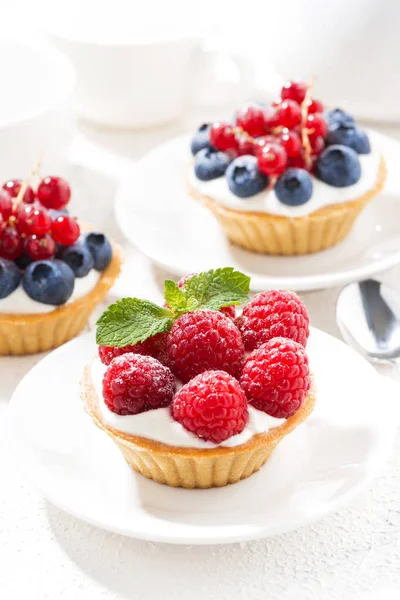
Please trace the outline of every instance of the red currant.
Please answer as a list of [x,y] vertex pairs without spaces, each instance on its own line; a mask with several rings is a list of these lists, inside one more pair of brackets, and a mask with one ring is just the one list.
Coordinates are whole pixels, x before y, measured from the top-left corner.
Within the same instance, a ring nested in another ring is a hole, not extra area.
[[306,127],[309,133],[314,136],[320,136],[325,137],[327,133],[328,128],[327,123],[321,114],[317,113],[313,114],[308,114],[306,122]]
[[10,226],[7,226],[0,231],[0,256],[9,260],[14,260],[20,256],[22,252],[23,248],[23,240],[20,234],[15,228]]
[[236,124],[253,137],[257,137],[262,135],[266,132],[264,116],[264,110],[262,107],[252,104],[247,104],[242,110],[237,113],[236,118]]
[[61,215],[53,221],[52,231],[52,235],[55,241],[61,244],[66,246],[71,245],[75,243],[79,237],[80,233],[80,228],[77,222],[74,218],[67,215]]
[[2,216],[4,221],[7,221],[10,216],[11,216],[12,212],[12,200],[10,195],[5,190],[1,189],[0,190],[0,213]]
[[210,143],[215,149],[220,151],[233,150],[237,150],[237,144],[236,137],[231,124],[219,122],[212,125],[210,131]]
[[16,226],[19,232],[26,235],[30,234],[43,235],[50,231],[52,223],[51,217],[45,208],[37,205],[23,205],[17,209],[16,218]]
[[237,138],[237,149],[238,155],[254,155],[256,150],[256,145],[254,141],[250,139],[243,135],[238,135]]
[[[22,185],[23,181],[19,179],[9,180],[3,184],[3,189],[7,191],[12,198],[16,198],[18,195]],[[35,200],[36,196],[34,191],[31,186],[27,186],[22,201],[27,204],[32,204]]]
[[269,108],[264,111],[264,120],[266,132],[271,132],[276,128],[280,126],[279,118],[279,114],[277,110],[274,110],[270,108]]
[[300,124],[301,120],[301,109],[298,103],[293,100],[284,100],[277,109],[279,122],[280,125],[289,129],[293,128]]
[[299,104],[303,103],[307,90],[307,84],[302,82],[288,81],[283,86],[281,92],[281,97],[283,100],[287,99],[292,100]]
[[259,170],[263,173],[270,176],[278,176],[285,170],[287,163],[287,155],[285,149],[277,143],[270,143],[260,147],[257,153],[258,165]]
[[321,101],[320,101],[316,99],[310,99],[308,103],[308,113],[311,114],[317,113],[321,113],[324,111],[324,107]]
[[259,149],[267,144],[271,143],[276,144],[274,143],[279,143],[278,138],[272,135],[266,135],[256,139],[256,154],[259,150]]
[[305,156],[300,155],[299,156],[290,158],[288,160],[288,167],[291,168],[298,168],[306,170],[310,172],[313,170],[314,165],[315,161],[315,157],[314,156],[310,157],[310,159],[308,163],[306,161],[304,157]]
[[288,157],[294,157],[300,155],[302,147],[301,139],[298,134],[293,131],[288,130],[284,129],[279,137],[279,142],[281,146],[285,149]]
[[313,136],[309,136],[309,140],[311,147],[313,156],[314,155],[319,155],[323,151],[325,147],[325,143],[323,137],[321,136],[317,136],[311,135]]
[[42,260],[50,258],[54,256],[56,251],[56,243],[49,233],[45,235],[41,236],[33,235],[27,238],[25,242],[25,250],[28,256],[34,260]]
[[67,181],[61,177],[49,176],[40,181],[37,191],[37,195],[41,204],[47,208],[58,210],[64,208],[69,203],[71,196],[71,190]]

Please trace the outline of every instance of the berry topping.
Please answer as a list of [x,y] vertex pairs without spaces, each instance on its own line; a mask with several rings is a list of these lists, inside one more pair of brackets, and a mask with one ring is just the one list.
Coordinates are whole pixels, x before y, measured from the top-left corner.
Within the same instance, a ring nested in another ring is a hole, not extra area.
[[199,126],[197,132],[193,136],[191,142],[191,151],[194,156],[198,152],[203,149],[211,149],[210,140],[210,123],[205,123]]
[[287,156],[291,158],[299,156],[301,154],[302,144],[300,137],[296,132],[284,129],[279,137],[279,142],[281,146],[285,149]]
[[261,173],[258,167],[258,161],[256,157],[247,155],[236,158],[236,159],[231,162],[226,171],[226,176],[229,188],[233,194],[242,198],[246,198],[254,195],[262,191],[267,187],[269,180],[265,174]]
[[317,155],[321,154],[325,147],[325,143],[324,139],[320,136],[309,136],[309,139],[312,155]]
[[74,275],[69,266],[60,260],[53,259],[51,260],[44,260],[31,263],[27,268],[23,277],[22,284],[25,291],[33,300],[49,305],[58,306],[66,303],[73,293],[74,287]]
[[301,104],[305,98],[307,90],[307,84],[302,82],[292,81],[287,81],[283,86],[281,92],[281,99],[289,99],[294,101],[299,104]]
[[46,209],[38,205],[29,205],[21,204],[18,208],[16,218],[16,226],[19,232],[26,235],[33,234],[40,236],[44,235],[50,231],[52,224],[52,220]]
[[132,353],[127,353],[113,359],[106,371],[103,378],[103,396],[105,403],[110,410],[120,415],[129,415],[136,414],[153,409],[165,407],[171,403],[175,390],[175,380],[171,371],[157,360],[149,356],[143,356]]
[[235,150],[237,146],[236,136],[233,129],[232,125],[229,123],[225,123],[219,122],[212,125],[210,131],[210,140],[211,144],[215,149],[220,151]]
[[355,151],[359,154],[369,154],[371,150],[369,139],[365,131],[356,126],[341,125],[332,129],[328,132],[327,141],[328,145],[338,144],[352,148]]
[[278,179],[275,186],[275,194],[281,203],[291,206],[299,206],[309,201],[312,195],[313,187],[311,178],[308,172],[302,169],[289,168]]
[[74,218],[67,215],[63,215],[58,217],[53,221],[52,228],[52,235],[55,241],[60,244],[68,246],[74,244],[79,237],[80,233],[80,228],[77,222]]
[[20,270],[24,271],[33,261],[33,259],[29,256],[28,256],[26,252],[22,252],[22,254],[17,258],[14,261]]
[[248,409],[246,397],[238,382],[226,372],[217,370],[208,371],[198,375],[185,385],[181,389],[175,396],[172,405],[172,417],[185,428],[204,440],[219,444],[233,436],[242,432],[248,420]]
[[300,299],[294,292],[282,290],[273,290],[256,294],[250,302],[244,306],[242,314],[236,321],[237,326],[240,330],[246,351],[251,351],[275,337],[283,337],[291,339],[305,346],[309,335],[309,319],[306,307]]
[[7,221],[10,216],[11,216],[12,212],[12,199],[8,192],[2,189],[0,189],[0,214],[3,218],[3,221]]
[[233,320],[236,318],[236,310],[235,306],[225,306],[220,309],[221,314],[222,313],[229,318]]
[[71,196],[71,190],[67,181],[60,177],[49,176],[40,181],[37,191],[37,195],[41,204],[47,208],[54,209],[61,209],[67,205]]
[[79,278],[84,277],[94,268],[94,260],[90,251],[86,245],[79,240],[78,243],[66,247],[62,247],[56,256],[68,264],[74,273],[75,277]]
[[246,136],[242,135],[237,135],[237,152],[239,156],[247,155],[251,155],[255,154],[257,146],[256,145],[255,140]]
[[232,159],[227,153],[207,149],[203,149],[198,152],[195,157],[195,162],[194,169],[196,177],[202,181],[208,181],[223,176]]
[[331,186],[338,187],[344,187],[349,186],[355,183],[360,179],[361,173],[361,165],[357,153],[352,149],[346,146],[340,145],[334,145],[327,147],[319,157],[315,165],[314,173],[317,178]]
[[310,390],[311,382],[308,360],[304,347],[293,340],[277,337],[267,342],[252,352],[246,360],[240,380],[240,384],[246,394],[248,401],[256,408],[274,417],[281,418],[287,418],[293,415],[301,406]]
[[307,104],[308,108],[308,114],[321,113],[324,111],[324,107],[321,101],[320,101],[316,99],[310,99]]
[[285,149],[277,143],[268,143],[257,150],[257,160],[258,168],[264,175],[273,176],[279,176],[285,169],[287,165],[287,155]]
[[111,262],[113,253],[111,244],[105,234],[94,232],[89,233],[83,234],[82,239],[83,243],[90,251],[94,260],[94,268],[98,271],[104,271]]
[[236,114],[236,124],[251,136],[256,137],[263,135],[266,131],[266,127],[264,115],[264,108],[258,105],[252,104],[248,104]]
[[21,274],[19,269],[13,261],[0,258],[0,299],[6,298],[8,296],[19,286],[21,279]]
[[289,99],[287,100],[283,100],[281,104],[277,108],[278,120],[280,125],[289,129],[293,128],[300,124],[301,120],[301,109],[298,103],[293,100]]
[[54,256],[56,252],[56,244],[52,237],[48,233],[43,236],[32,235],[25,239],[25,251],[29,258],[33,260],[41,260],[48,259]]
[[160,333],[148,338],[144,341],[133,345],[128,345],[120,348],[100,345],[98,348],[99,356],[103,364],[108,365],[116,357],[129,352],[142,355],[147,355],[157,359],[168,367],[167,354],[167,334],[163,333]]
[[321,114],[316,113],[314,114],[308,114],[306,121],[306,127],[309,135],[316,136],[320,136],[325,137],[328,130],[328,126],[326,121]]
[[10,260],[14,260],[20,256],[22,252],[23,248],[23,239],[19,232],[15,228],[10,226],[6,226],[1,230],[0,228],[0,257],[2,257]]
[[349,114],[342,110],[343,109],[336,108],[325,113],[325,117],[327,121],[329,130],[335,127],[344,126],[354,126],[355,124],[354,118]]
[[168,354],[172,363],[172,368],[176,375],[184,382],[189,381],[193,376],[208,370],[224,370],[235,377],[239,376],[242,368],[244,357],[243,343],[239,331],[230,319],[221,313],[210,310],[197,310],[199,311],[185,313],[174,322],[168,337]]
[[[10,180],[3,184],[3,189],[7,191],[12,198],[16,198],[20,191],[23,181],[19,179]],[[26,204],[32,204],[35,200],[36,196],[34,191],[31,186],[27,186],[23,196],[22,201]]]

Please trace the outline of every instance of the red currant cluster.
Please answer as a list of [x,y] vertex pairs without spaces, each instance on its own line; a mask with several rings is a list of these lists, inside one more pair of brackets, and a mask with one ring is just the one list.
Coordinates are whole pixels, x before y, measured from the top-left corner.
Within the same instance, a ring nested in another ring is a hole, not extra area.
[[323,107],[321,102],[310,97],[310,88],[306,83],[289,81],[283,86],[280,97],[269,107],[249,104],[236,114],[236,124],[220,122],[214,123],[210,130],[210,143],[217,150],[230,152],[235,155],[251,154],[257,157],[259,171],[269,176],[279,176],[288,167],[302,168],[311,171],[317,157],[325,147],[324,139],[327,133],[327,123],[322,115]]
[[80,234],[80,229],[76,219],[68,215],[57,212],[64,209],[70,200],[71,192],[68,182],[59,177],[46,177],[40,181],[36,191],[29,185],[23,184],[22,180],[10,180],[5,183],[0,190],[0,257],[10,260],[15,260],[25,253],[33,260],[41,260],[53,257],[57,249],[57,243],[68,246],[76,242]]

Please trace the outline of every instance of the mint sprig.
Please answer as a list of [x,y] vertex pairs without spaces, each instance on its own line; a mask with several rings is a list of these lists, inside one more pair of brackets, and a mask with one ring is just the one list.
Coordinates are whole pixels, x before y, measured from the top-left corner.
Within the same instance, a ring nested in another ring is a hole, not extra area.
[[174,281],[165,280],[164,295],[168,308],[161,307],[151,302],[134,298],[124,298],[109,306],[97,322],[96,342],[100,345],[122,347],[128,345],[133,345],[157,334],[168,332],[176,319],[186,312],[191,312],[198,309],[218,310],[224,306],[244,304],[247,300],[250,286],[250,278],[230,267],[226,267],[201,273],[197,275],[192,275],[181,289]]

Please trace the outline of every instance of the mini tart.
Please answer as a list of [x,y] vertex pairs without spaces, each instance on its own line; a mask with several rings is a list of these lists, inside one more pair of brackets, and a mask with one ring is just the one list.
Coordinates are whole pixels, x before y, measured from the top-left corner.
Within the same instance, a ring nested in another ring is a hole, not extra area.
[[198,193],[189,183],[189,191],[192,196],[203,203],[212,211],[219,221],[227,238],[233,243],[241,247],[254,252],[275,255],[300,255],[317,252],[326,249],[339,243],[350,233],[358,216],[362,210],[382,189],[386,180],[386,166],[383,157],[381,157],[377,178],[374,186],[362,196],[353,200],[324,207],[306,216],[292,218],[274,215],[262,212],[248,212],[229,209],[211,198]]
[[133,470],[154,481],[174,487],[182,487],[187,489],[220,487],[237,482],[250,476],[261,468],[279,442],[305,420],[313,410],[315,402],[314,394],[310,393],[300,409],[283,424],[264,433],[254,435],[245,443],[235,447],[218,447],[210,449],[171,446],[150,439],[132,435],[116,430],[103,422],[98,405],[99,400],[93,384],[89,365],[85,369],[81,387],[81,396],[86,411],[98,427],[109,435],[116,444]]
[[27,355],[49,350],[58,347],[78,335],[86,325],[93,311],[102,301],[114,283],[120,272],[122,261],[122,251],[117,245],[113,244],[113,256],[109,265],[102,273],[95,287],[86,295],[51,312],[40,314],[10,314],[0,313],[0,355]]

